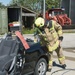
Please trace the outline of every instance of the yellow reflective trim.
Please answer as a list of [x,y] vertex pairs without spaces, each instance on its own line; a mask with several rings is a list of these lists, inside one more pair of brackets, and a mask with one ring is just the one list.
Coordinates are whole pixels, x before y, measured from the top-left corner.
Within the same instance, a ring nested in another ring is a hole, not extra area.
[[49,65],[52,65],[53,61],[51,59],[49,62]]
[[48,41],[46,40],[48,39],[44,38],[45,41]]
[[63,34],[61,30],[59,32],[58,30],[58,35],[62,35]]
[[52,47],[49,45],[47,46],[49,51],[55,51],[53,50],[57,49],[58,45],[59,45],[59,41],[57,41]]
[[57,32],[56,34],[56,30],[53,34],[54,38],[58,37]]
[[37,43],[37,40],[34,40],[34,43]]
[[37,43],[37,38],[34,38],[34,42]]
[[60,60],[58,61],[65,60],[65,56],[62,57],[57,59]]

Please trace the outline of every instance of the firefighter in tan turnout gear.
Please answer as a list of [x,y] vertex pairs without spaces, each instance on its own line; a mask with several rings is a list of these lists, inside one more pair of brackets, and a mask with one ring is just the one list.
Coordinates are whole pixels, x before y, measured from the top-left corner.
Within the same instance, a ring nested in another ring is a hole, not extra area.
[[64,69],[66,66],[65,61],[65,57],[62,52],[63,50],[61,46],[60,45],[61,41],[63,40],[63,36],[62,29],[61,25],[56,22],[57,21],[52,20],[48,21],[45,25],[45,22],[43,18],[40,17],[35,20],[36,30],[36,36],[38,34],[39,37],[42,45],[46,45],[47,49],[48,48],[50,56],[49,64],[48,71],[51,71],[53,62],[52,60],[53,52],[54,50],[57,54],[59,62],[62,66]]

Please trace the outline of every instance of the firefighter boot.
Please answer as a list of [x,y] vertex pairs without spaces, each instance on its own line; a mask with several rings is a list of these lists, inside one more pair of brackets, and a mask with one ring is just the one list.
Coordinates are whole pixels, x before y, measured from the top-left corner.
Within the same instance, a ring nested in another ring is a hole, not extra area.
[[48,72],[51,72],[52,68],[52,66],[50,64],[48,67]]
[[66,69],[66,64],[63,64],[62,67],[64,69]]
[[54,62],[50,61],[49,60],[48,71],[51,72],[53,63]]

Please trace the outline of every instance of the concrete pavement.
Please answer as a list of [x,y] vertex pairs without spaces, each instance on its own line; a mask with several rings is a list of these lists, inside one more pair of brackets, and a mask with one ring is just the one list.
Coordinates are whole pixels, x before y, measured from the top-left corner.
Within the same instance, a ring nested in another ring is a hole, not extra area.
[[[64,35],[64,39],[63,39],[63,42],[61,44],[62,47],[63,47],[64,50],[63,53],[65,56],[66,57],[66,61],[65,61],[67,65],[66,69],[74,69],[74,70],[63,70],[63,71],[58,71],[58,72],[53,73],[54,71],[59,70],[63,68],[61,68],[59,62],[58,61],[56,53],[54,52],[54,54],[53,54],[53,60],[55,62],[53,68],[52,68],[51,72],[47,72],[46,75],[75,75],[75,33],[64,33],[63,35]],[[32,38],[32,39],[35,39],[33,38],[33,34],[32,35],[24,35],[25,38]],[[53,73],[53,74],[52,73]]]
[[63,35],[64,37],[63,42],[61,44],[63,48],[75,48],[75,33],[64,33]]
[[[55,66],[54,65],[51,72],[47,72],[47,74],[46,75],[75,75],[75,33],[64,33],[63,35],[64,35],[64,39],[63,39],[63,42],[61,44],[62,47],[63,47],[64,50],[63,53],[65,55],[66,58],[66,61],[65,61],[67,66],[66,69],[74,69],[74,70],[63,70],[63,71],[58,71],[58,72],[53,73],[54,71],[62,69],[61,67],[59,67],[59,62],[58,61],[56,53],[54,51],[53,60],[54,62],[56,62]],[[53,74],[52,74],[53,73]]]
[[[62,43],[61,44],[63,48],[75,48],[75,33],[64,33],[63,36],[64,38]],[[29,38],[34,39],[33,34],[25,34],[23,35],[25,38]]]
[[[52,73],[57,70],[63,69],[61,68],[57,58],[57,56],[56,53],[54,52],[54,55],[53,55],[53,61],[55,62],[51,72],[47,72],[47,74],[46,75],[75,75],[75,49],[71,49],[69,48],[69,49],[64,49],[64,51],[63,52],[66,58],[66,65],[67,65],[66,69],[74,69],[74,70],[63,70],[63,71],[58,71],[58,72]],[[53,73],[53,74],[52,74]]]

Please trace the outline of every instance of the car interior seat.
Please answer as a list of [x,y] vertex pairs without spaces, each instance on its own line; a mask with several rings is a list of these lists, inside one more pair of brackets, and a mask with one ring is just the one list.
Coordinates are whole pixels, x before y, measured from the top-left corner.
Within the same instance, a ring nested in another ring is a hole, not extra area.
[[18,50],[18,42],[14,39],[10,38],[10,39],[6,37],[6,38],[1,41],[0,46],[0,75],[4,75],[8,74],[8,72],[12,70],[14,66],[16,61],[16,57]]

